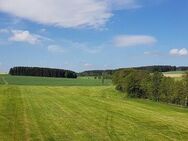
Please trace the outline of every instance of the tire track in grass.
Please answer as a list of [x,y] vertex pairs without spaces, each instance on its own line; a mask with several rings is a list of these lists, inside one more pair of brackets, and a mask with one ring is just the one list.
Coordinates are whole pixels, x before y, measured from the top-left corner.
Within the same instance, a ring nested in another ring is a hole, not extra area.
[[45,141],[44,136],[43,132],[42,134],[42,129],[40,128],[39,123],[37,119],[39,115],[38,116],[35,110],[34,112],[34,101],[30,101],[34,98],[29,95],[32,94],[33,94],[33,90],[31,86],[31,88],[29,87],[26,88],[28,89],[24,89],[24,93],[26,93],[27,94],[26,101],[29,111],[30,120],[32,121],[32,125],[30,126],[32,138],[32,140],[36,140]]
[[[82,116],[84,115],[80,113],[84,110],[78,107],[80,107],[79,105],[79,101],[76,101],[76,104],[74,99],[71,100],[71,102],[66,101],[66,103],[63,99],[66,97],[67,96],[63,97],[62,97],[60,93],[62,92],[61,90],[61,92],[57,91],[54,89],[49,88],[45,88],[44,91],[47,91],[51,93],[49,96],[49,100],[55,104],[58,108],[59,109],[66,113],[67,116],[68,114],[68,117],[63,117],[66,119],[68,118],[68,121],[71,122],[75,122],[74,127],[76,129],[70,129],[73,130],[77,129],[84,130],[81,128],[86,128],[89,123],[90,123],[88,119],[86,117],[88,116]],[[69,136],[75,137],[78,133],[72,132],[74,131],[70,132],[69,130]],[[80,120],[85,122],[81,122],[83,123],[79,125]],[[71,117],[76,117],[74,116],[78,117],[76,119]],[[86,115],[87,111],[87,110],[85,111],[84,109]],[[92,128],[92,125],[90,125],[90,128]],[[63,102],[61,101],[63,100]],[[51,95],[52,94],[54,95]],[[72,128],[72,125],[71,126]],[[80,126],[81,125],[83,126]],[[67,133],[67,130],[66,131]]]
[[[76,118],[71,118],[75,124],[74,123],[75,128],[80,130],[82,134],[87,134],[87,139],[90,139],[103,140],[106,135],[101,125],[100,123],[99,125],[99,120],[96,118],[93,117],[98,113],[94,113],[92,108],[94,108],[89,105],[90,102],[92,102],[83,95],[81,98],[81,93],[79,96],[80,90],[76,91],[76,93],[72,92],[70,93],[70,91],[69,90],[67,91],[67,89],[71,89],[70,88],[64,89],[59,89],[49,88],[48,92],[49,91],[52,91],[50,92],[56,95],[49,95],[54,98],[49,98],[51,99],[55,98],[56,103],[58,103],[60,107],[61,105],[62,107],[62,102],[65,109],[66,106],[66,109],[70,112],[72,117],[78,117],[75,119]],[[62,92],[67,94],[62,97],[61,95],[62,93]],[[74,87],[73,89],[72,87],[71,90],[77,90],[77,88]],[[70,100],[65,100],[68,98]],[[80,99],[78,98],[80,95]],[[100,111],[99,107],[98,110]],[[60,95],[59,96],[59,97],[56,96]],[[101,112],[100,112],[101,114],[103,113]],[[101,132],[100,133],[100,134],[97,133]]]
[[[54,111],[51,111],[51,107],[49,106],[52,102],[53,103],[55,104],[52,98],[52,101],[48,101],[51,99],[47,99],[49,94],[49,91],[45,91],[45,87],[38,87],[33,89],[31,89],[35,91],[36,92],[32,94],[32,98],[34,96],[36,98],[35,101],[32,101],[33,107],[38,115],[40,117],[36,117],[36,120],[41,131],[41,134],[45,136],[43,136],[44,140],[57,140],[53,137],[55,136],[56,137],[56,133],[57,135],[59,131],[58,126],[55,126],[56,120],[56,119],[51,117],[51,112],[54,112],[55,115],[55,108]],[[40,113],[38,113],[39,111],[37,110],[40,109]],[[35,109],[36,107],[37,109]],[[54,136],[52,136],[53,134]],[[41,120],[42,119],[44,120]],[[49,126],[46,126],[47,125]]]
[[[59,94],[62,93],[62,92],[68,94],[63,96],[70,96],[71,100],[69,99],[71,102],[71,104],[75,103],[75,108],[70,108],[71,110],[78,111],[77,108],[80,107],[79,113],[78,114],[82,116],[79,118],[86,118],[89,123],[85,122],[83,123],[87,123],[86,126],[88,125],[91,126],[93,125],[93,129],[94,129],[102,134],[101,138],[104,139],[104,135],[109,141],[111,136],[113,140],[120,140],[118,137],[120,133],[118,132],[117,134],[116,129],[117,127],[121,125],[127,128],[125,122],[129,124],[130,125],[126,118],[128,116],[123,117],[123,118],[118,116],[120,115],[116,113],[117,108],[117,104],[116,102],[116,106],[108,101],[110,99],[102,100],[98,98],[101,98],[95,95],[99,93],[100,94],[97,89],[97,91],[93,91],[96,89],[91,89],[79,88],[81,87],[75,88],[74,86],[74,88],[76,91],[76,93],[68,93],[66,92],[68,88],[66,90],[57,88],[58,89],[50,88],[53,91],[57,91],[55,92]],[[112,106],[115,111],[111,113],[111,114],[115,115],[112,117],[112,123],[108,122],[109,128],[109,132],[112,132],[112,135],[109,136],[108,132],[106,131],[106,127],[105,123],[106,115],[105,113],[108,112],[110,115],[109,110],[111,110]],[[121,119],[121,122],[114,122],[113,118],[115,116],[116,120],[120,121]],[[113,126],[114,124],[116,128],[114,128]],[[55,97],[55,95],[51,95],[54,97]],[[73,90],[71,87],[71,91]],[[87,94],[84,93],[87,92]],[[92,125],[91,123],[92,120]],[[80,99],[79,97],[80,95]]]
[[[104,125],[105,123],[105,121],[103,123],[103,119],[105,120],[105,113],[110,110],[111,104],[110,104],[106,101],[104,102],[97,99],[99,98],[91,95],[95,95],[95,91],[86,89],[89,94],[85,94],[84,88],[79,88],[78,87],[77,93],[73,93],[74,95],[74,96],[70,96],[72,100],[71,99],[71,104],[73,104],[73,101],[77,103],[74,107],[78,108],[78,104],[79,105],[80,105],[79,107],[83,107],[84,105],[84,108],[81,108],[79,114],[79,116],[80,114],[82,119],[87,117],[87,121],[90,122],[85,126],[90,125],[91,127],[91,120],[94,129],[98,129],[95,131],[100,132],[102,129],[103,136],[100,137],[104,139],[104,135],[108,135],[108,137],[106,139],[108,138],[109,141],[110,137],[108,134],[108,132],[105,132],[106,126]],[[108,122],[109,127],[109,131],[114,133],[111,136],[112,138],[118,140],[120,140],[116,137],[118,136],[116,132],[114,127],[112,125],[113,123]],[[62,90],[58,89],[52,89],[55,91],[60,94],[63,91],[64,93],[64,89]],[[75,96],[80,96],[79,95],[78,95],[81,90],[82,94],[81,92],[80,97],[80,99],[75,97]],[[70,108],[73,109],[75,110],[75,108]],[[76,90],[77,88],[73,88]],[[55,97],[54,94],[53,97]],[[67,96],[69,95],[68,93]],[[114,111],[113,114],[115,113]],[[78,111],[77,109],[76,111]],[[102,124],[101,122],[102,120]],[[87,123],[86,121],[85,123]],[[90,95],[92,96],[89,96]],[[89,116],[86,116],[87,115]]]
[[[137,121],[137,119],[136,118],[131,119],[131,121],[133,121],[133,123],[137,123],[137,122],[140,122],[141,123],[141,121],[139,120]],[[168,139],[172,139],[172,137],[168,137]],[[116,113],[113,112],[113,115],[116,115]],[[163,125],[164,125],[165,121],[163,121]],[[167,138],[168,135],[167,134],[165,138]],[[116,103],[116,106],[119,105]],[[146,113],[146,111],[144,110],[145,112],[144,113]],[[131,108],[131,109],[134,109],[134,108]],[[143,114],[142,116],[144,117],[143,115],[145,115]],[[168,129],[168,132],[170,129]],[[165,134],[163,130],[163,133]],[[139,110],[137,112],[141,110]],[[137,125],[139,125],[139,123]],[[157,133],[157,132],[154,132]],[[112,134],[109,134],[112,135]],[[123,113],[123,111],[122,112]],[[154,113],[152,112],[152,113]],[[135,119],[133,120],[133,119]],[[150,121],[150,120],[148,122]],[[168,127],[169,128],[169,126]],[[136,135],[135,136],[136,137]],[[118,107],[117,107],[118,108]],[[125,117],[126,117],[126,116]],[[110,128],[109,129],[110,129]],[[111,131],[111,130],[110,131]],[[161,133],[162,134],[162,133]]]
[[[124,104],[120,106],[118,102],[117,104],[118,101],[108,101],[107,99],[104,101],[96,97],[92,97],[92,92],[94,91],[86,91],[91,94],[91,97],[85,97],[88,95],[83,94],[81,99],[77,99],[77,101],[86,107],[90,107],[92,106],[92,104],[95,108],[99,106],[97,105],[101,105],[102,106],[99,110],[104,107],[101,104],[101,103],[106,104],[110,104],[113,111],[113,115],[117,115],[117,110],[118,108],[120,113],[120,110],[123,115],[122,119],[125,120],[126,120],[127,117],[129,117],[129,121],[136,125],[136,126],[132,128],[135,129],[135,132],[131,132],[131,133],[130,137],[133,133],[137,133],[139,134],[135,134],[135,138],[138,137],[142,136],[141,135],[138,131],[138,130],[143,129],[142,132],[148,131],[152,132],[147,134],[149,136],[148,137],[153,134],[150,133],[152,133],[158,137],[166,140],[170,140],[175,137],[175,139],[179,139],[178,140],[182,138],[181,136],[174,136],[175,131],[175,127],[173,127],[177,124],[171,123],[173,119],[173,118],[167,114],[163,113],[160,113],[157,107],[151,108],[153,109],[148,109],[146,106],[142,107],[143,104],[142,103],[138,104],[135,100],[129,101],[127,104],[125,100],[121,103]],[[94,106],[93,104],[93,101],[95,99],[99,103]],[[182,134],[184,130],[185,132],[186,130],[186,128],[177,131],[181,131]],[[124,113],[125,109],[126,109],[128,113]],[[178,125],[178,128],[181,129],[180,127],[182,126]],[[156,130],[155,127],[158,127]],[[120,118],[118,117],[116,116],[116,118]],[[160,126],[162,127],[160,130]],[[160,106],[159,103],[158,106]],[[64,90],[63,88],[62,91]],[[151,105],[146,105],[149,106]],[[185,134],[184,137],[185,139]],[[174,132],[173,130],[174,128]]]
[[[54,95],[52,98],[51,94],[53,94],[45,87],[40,87],[40,93],[37,93],[42,96],[45,95],[45,99],[41,100],[40,98],[40,103],[46,103],[41,106],[41,107],[43,110],[42,118],[44,115],[45,119],[41,122],[41,125],[45,125],[48,124],[49,126],[44,129],[44,133],[45,132],[47,136],[46,137],[47,140],[58,140],[62,138],[66,141],[67,140],[72,140],[72,138],[69,134],[68,136],[66,131],[65,133],[65,129],[64,131],[61,125],[66,121],[62,120],[62,118],[66,112],[62,106],[63,105],[59,106],[58,101],[55,100]],[[71,117],[70,115],[69,117]]]
[[[66,126],[65,120],[66,120],[66,122],[68,117],[68,123],[69,123],[71,118],[73,117],[75,117],[70,114],[69,114],[67,118],[64,115],[65,114],[67,113],[62,106],[63,106],[61,102],[60,104],[56,99],[60,98],[58,97],[53,93],[45,87],[38,87],[32,90],[37,91],[35,92],[37,99],[35,99],[32,103],[40,105],[40,110],[40,114],[38,113],[41,119],[39,119],[37,120],[39,125],[42,130],[43,134],[45,135],[44,138],[46,140],[59,140],[63,138],[63,140],[68,141],[73,140],[74,133],[70,134],[71,133],[67,132],[67,128],[61,126]],[[39,108],[39,107],[35,107],[38,108]],[[37,108],[36,110],[38,110]],[[41,120],[42,119],[44,120]]]
[[25,131],[24,136],[25,140],[24,138],[25,141],[30,141],[31,139],[30,138],[30,134],[29,123],[28,125],[29,122],[27,114],[28,103],[27,105],[26,100],[24,96],[24,92],[22,88],[21,93],[22,100],[23,106],[23,123],[25,128],[24,129]]
[[[104,92],[90,88],[86,89],[81,87],[40,87],[8,86],[2,85],[2,89],[0,89],[0,115],[4,116],[1,118],[4,123],[0,124],[3,127],[0,127],[0,136],[0,140],[6,141],[13,140],[17,141],[42,140],[54,141],[57,140],[122,140],[182,140],[186,140],[187,134],[187,129],[186,115],[182,114],[177,117],[178,112],[168,110],[168,113],[164,112],[159,112],[164,109],[159,109],[156,107],[148,108],[150,105],[143,106],[143,103],[138,103],[133,100],[129,101],[111,98],[107,96],[101,98],[100,94]],[[133,125],[132,130],[129,124]],[[70,138],[66,138],[66,136],[71,136]],[[65,124],[67,120],[69,124]],[[13,137],[13,133],[15,133],[15,137]]]
[[[71,98],[68,102],[66,99],[67,98],[66,96],[70,93],[71,96],[70,90],[67,94],[67,92],[68,91],[60,91],[60,93],[58,88],[57,92],[55,88],[51,89],[50,87],[42,89],[46,92],[50,92],[48,96],[49,103],[54,103],[52,104],[58,108],[53,107],[55,111],[57,110],[56,114],[57,112],[61,118],[58,121],[60,125],[64,125],[66,127],[62,128],[62,127],[60,128],[57,122],[54,122],[54,127],[55,125],[59,132],[64,132],[65,134],[65,138],[69,140],[75,140],[76,138],[76,136],[80,135],[80,134],[80,130],[82,134],[85,127],[86,128],[89,123],[88,119],[86,119],[80,112],[84,109],[80,109],[79,103],[77,101],[75,104],[75,100]],[[66,121],[67,122],[66,124],[62,121]],[[66,95],[61,95],[63,94],[61,93],[65,94],[66,92]],[[55,114],[54,116],[53,114],[54,118],[56,118]],[[82,124],[80,124],[80,121],[82,121]],[[77,133],[76,131],[77,129]],[[82,136],[78,136],[80,137]],[[72,102],[69,102],[70,101]],[[60,112],[61,111],[63,112]],[[91,126],[92,128],[92,125]]]
[[22,121],[23,116],[22,111],[22,103],[20,95],[20,90],[18,87],[14,86],[9,87],[9,86],[4,89],[3,96],[5,98],[3,110],[1,110],[2,114],[7,118],[7,121],[2,121],[4,126],[3,129],[4,137],[6,137],[6,140],[21,141],[23,141],[22,135],[24,128],[21,121]]
[[106,130],[108,134],[108,135],[112,141],[117,140],[115,141],[120,141],[120,140],[117,134],[116,133],[116,132],[113,126],[113,117],[111,112],[109,111],[108,110],[105,122]]
[[[12,114],[10,118],[12,119],[11,122],[12,129],[11,134],[13,141],[17,141],[18,140],[18,136],[16,135],[18,135],[16,127],[16,121],[18,118],[18,113],[17,109],[18,107],[17,103],[19,102],[16,102],[14,98],[16,98],[12,96],[12,88],[9,88],[8,88],[6,92],[7,92],[8,99],[10,100],[7,100],[12,102],[8,104],[8,107],[12,108],[10,110],[12,111],[11,115]],[[14,94],[18,95],[18,92],[16,88],[13,88],[14,89]]]
[[[1,87],[0,88],[0,110],[3,110],[4,108],[4,107],[6,101],[5,92],[7,88],[8,87],[3,87],[5,86]],[[0,111],[0,119],[3,119],[7,121],[11,121],[4,115],[3,111]]]
[[[140,116],[146,120],[143,121],[147,121],[146,124],[143,127],[144,130],[150,130],[151,127],[151,132],[152,130],[154,134],[159,134],[157,135],[162,136],[164,137],[172,140],[173,137],[176,137],[176,139],[181,140],[182,138],[182,134],[181,136],[180,130],[186,130],[186,128],[183,129],[181,128],[182,124],[178,125],[179,130],[178,131],[175,124],[179,122],[175,122],[174,126],[172,123],[173,123],[175,119],[173,119],[173,115],[171,116],[167,114],[162,114],[158,111],[156,111],[157,106],[152,109],[148,110],[149,104],[148,107],[142,107],[143,106],[143,104],[141,103],[135,107],[132,107],[131,105],[134,104],[136,105],[134,101],[132,101],[132,104],[129,102],[131,107],[130,109],[136,110],[137,111],[133,111],[136,113],[137,117]],[[159,130],[155,130],[155,126],[160,126],[164,127]],[[142,124],[142,120],[135,121],[137,124],[138,125]],[[150,123],[155,123],[156,125],[151,124],[149,127],[147,124],[147,122]],[[173,133],[178,134],[178,136],[174,136]],[[141,107],[143,108],[141,109],[136,107]],[[151,116],[154,118],[147,118]],[[144,105],[147,104],[148,103],[144,103]],[[159,133],[160,131],[160,135]],[[164,129],[165,128],[167,129]],[[168,135],[169,134],[171,135]]]
[[4,133],[6,132],[4,127],[7,127],[7,124],[5,124],[11,121],[8,119],[4,113],[4,105],[6,104],[4,104],[6,100],[6,97],[4,95],[5,87],[0,87],[0,138],[2,141],[6,141],[8,139],[6,134]]
[[8,85],[9,84],[8,81],[6,81],[5,77],[1,77],[4,84],[4,85]]

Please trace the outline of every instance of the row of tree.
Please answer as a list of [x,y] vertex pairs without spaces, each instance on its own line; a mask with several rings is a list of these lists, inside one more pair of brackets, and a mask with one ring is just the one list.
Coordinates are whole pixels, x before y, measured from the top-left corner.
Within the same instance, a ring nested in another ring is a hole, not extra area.
[[152,72],[158,71],[161,72],[176,71],[177,69],[177,67],[176,66],[172,66],[164,65],[165,66],[161,65],[163,66],[157,65],[155,66],[149,66],[135,67],[132,69],[142,70],[146,70]]
[[184,75],[183,79],[178,81],[172,78],[166,77],[165,78],[161,72],[157,72],[151,73],[147,71],[139,70],[128,69],[124,69],[116,72],[113,77],[113,82],[116,86],[116,89],[120,91],[125,92],[127,93],[129,97],[133,97],[146,99],[150,99],[155,101],[159,101],[163,102],[176,104],[181,105],[188,106],[188,73]]
[[[188,67],[183,66],[181,67],[172,66],[168,65],[156,65],[152,66],[143,66],[139,67],[127,68],[126,69],[130,69],[143,70],[153,72],[157,71],[161,72],[176,71],[183,71],[188,70]],[[84,76],[102,76],[104,74],[107,76],[113,76],[111,75],[120,70],[124,70],[125,68],[119,68],[121,69],[107,70],[91,70],[82,72],[77,75]]]
[[9,74],[12,75],[27,76],[34,76],[49,77],[55,77],[70,78],[77,78],[77,74],[75,72],[68,70],[58,69],[48,68],[32,67],[14,67],[10,69]]
[[114,70],[88,70],[90,71],[86,71],[79,73],[79,76],[91,76],[100,77],[105,75],[106,77],[111,76],[112,76],[112,74],[116,71]]

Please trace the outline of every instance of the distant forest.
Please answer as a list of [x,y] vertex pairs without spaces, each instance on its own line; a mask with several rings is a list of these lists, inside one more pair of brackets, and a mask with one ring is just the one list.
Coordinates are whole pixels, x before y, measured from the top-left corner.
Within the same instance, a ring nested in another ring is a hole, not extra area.
[[175,66],[171,66],[163,65],[165,66],[159,65],[155,65],[157,66],[147,66],[137,67],[127,68],[123,68],[111,70],[95,70],[85,71],[78,74],[80,76],[98,76],[107,75],[111,75],[117,71],[125,69],[132,69],[139,70],[143,70],[151,72],[155,72],[156,71],[161,72],[176,71],[184,71],[188,70],[188,67],[186,66],[177,67]]
[[10,69],[9,74],[12,75],[30,76],[34,76],[49,77],[54,77],[71,78],[77,78],[77,76],[95,76],[99,77],[103,76],[105,78],[111,78],[114,73],[120,70],[131,69],[139,70],[143,70],[151,72],[156,72],[156,71],[160,72],[177,71],[184,71],[188,70],[188,67],[186,66],[177,67],[175,66],[171,66],[163,65],[165,66],[159,65],[155,65],[157,66],[145,66],[139,67],[125,68],[121,68],[112,70],[91,70],[78,73],[74,72],[75,71],[60,69],[50,68],[32,67],[14,67]]
[[47,68],[33,67],[14,67],[10,69],[9,74],[11,75],[26,76],[33,76],[48,77],[54,77],[69,78],[77,78],[77,74],[73,71],[60,69]]

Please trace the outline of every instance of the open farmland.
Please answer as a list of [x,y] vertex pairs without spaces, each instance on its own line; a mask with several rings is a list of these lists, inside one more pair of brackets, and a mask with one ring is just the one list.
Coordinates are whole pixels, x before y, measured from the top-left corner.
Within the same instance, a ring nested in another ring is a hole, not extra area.
[[[151,101],[126,98],[124,94],[116,91],[113,86],[76,86],[72,87],[68,86],[53,86],[48,85],[44,86],[32,86],[10,85],[11,81],[5,77],[8,84],[0,85],[0,140],[3,141],[52,141],[76,141],[101,140],[105,141],[136,140],[143,141],[147,140],[158,141],[166,141],[177,140],[186,141],[188,137],[188,109],[166,104],[156,103]],[[72,84],[77,83],[78,80],[72,80]],[[93,78],[92,81],[96,81]]]
[[188,0],[0,0],[0,141],[188,141],[188,27]]
[[111,83],[112,83],[110,79],[105,79],[103,84],[101,79],[95,79],[92,77],[80,77],[76,79],[64,78],[60,78],[44,77],[40,77],[22,76],[18,76],[4,75],[0,75],[0,84],[18,85],[27,85],[44,86],[78,86],[99,86],[103,85],[104,86],[111,85]]
[[177,80],[181,80],[182,78],[185,73],[185,71],[169,71],[171,72],[167,72],[163,73],[165,77],[169,77],[174,78]]

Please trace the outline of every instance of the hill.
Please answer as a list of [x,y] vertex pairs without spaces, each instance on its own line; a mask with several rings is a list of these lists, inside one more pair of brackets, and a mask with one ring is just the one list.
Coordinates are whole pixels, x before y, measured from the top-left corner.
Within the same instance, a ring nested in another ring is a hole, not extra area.
[[111,75],[115,72],[119,70],[125,69],[129,69],[144,70],[152,72],[157,71],[162,72],[177,71],[184,71],[188,70],[188,67],[184,66],[179,67],[166,65],[155,65],[151,66],[145,66],[137,67],[123,68],[107,70],[93,70],[85,71],[77,74],[80,76],[96,76],[107,75]]

